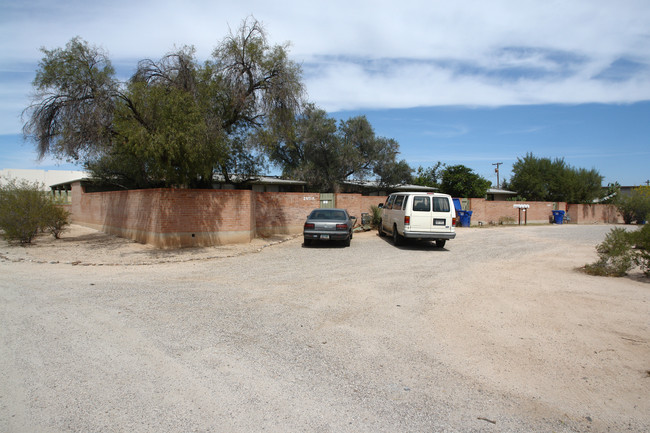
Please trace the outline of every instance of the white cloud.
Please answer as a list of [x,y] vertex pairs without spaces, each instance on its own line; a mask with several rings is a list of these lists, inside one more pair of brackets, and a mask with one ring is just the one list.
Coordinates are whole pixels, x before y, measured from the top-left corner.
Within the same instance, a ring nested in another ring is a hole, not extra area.
[[[434,1],[428,0],[399,2],[379,0],[311,2],[297,1],[268,2],[260,0],[236,2],[214,1],[101,1],[69,0],[65,2],[27,0],[22,2],[4,2],[0,9],[0,69],[5,70],[15,61],[35,65],[41,56],[38,48],[62,46],[76,35],[107,50],[115,63],[133,62],[144,57],[160,57],[174,47],[185,44],[196,45],[198,57],[205,59],[230,28],[235,31],[243,19],[251,14],[264,23],[274,44],[292,41],[291,58],[305,66],[305,79],[311,100],[329,110],[364,108],[392,108],[439,105],[498,105],[544,103],[581,103],[588,102],[621,103],[650,99],[650,3],[646,0],[518,1],[498,0]],[[624,66],[633,61],[637,68],[601,75],[613,65]],[[0,108],[3,113],[15,109],[16,101],[13,97],[12,107]],[[623,77],[618,80],[599,79],[605,77]]]

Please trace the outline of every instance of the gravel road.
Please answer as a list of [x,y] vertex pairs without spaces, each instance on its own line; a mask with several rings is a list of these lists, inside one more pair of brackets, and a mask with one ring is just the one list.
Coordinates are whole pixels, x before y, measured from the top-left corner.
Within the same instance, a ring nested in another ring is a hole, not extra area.
[[574,269],[596,259],[595,248],[612,226],[548,226],[464,229],[442,249],[414,242],[399,248],[372,232],[355,234],[350,248],[330,244],[304,248],[301,237],[274,242],[257,240],[250,245],[162,252],[77,227],[58,243],[39,238],[35,247],[22,248],[0,243],[0,431],[7,432],[501,432],[650,431],[650,284],[638,272],[621,279],[591,277]]

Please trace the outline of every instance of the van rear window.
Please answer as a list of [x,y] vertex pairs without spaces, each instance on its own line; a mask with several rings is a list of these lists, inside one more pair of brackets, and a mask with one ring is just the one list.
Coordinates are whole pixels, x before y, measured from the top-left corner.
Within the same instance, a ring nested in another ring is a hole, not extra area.
[[429,197],[425,196],[414,196],[413,199],[413,205],[412,207],[413,211],[422,212],[429,212],[431,208],[430,207],[430,202]]
[[450,207],[449,200],[445,197],[434,197],[434,212],[448,212],[450,211]]

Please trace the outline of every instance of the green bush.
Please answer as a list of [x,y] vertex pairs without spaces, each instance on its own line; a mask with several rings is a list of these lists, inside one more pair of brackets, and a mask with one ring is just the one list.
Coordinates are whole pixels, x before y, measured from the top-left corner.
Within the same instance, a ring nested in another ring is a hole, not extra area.
[[616,205],[618,210],[621,214],[626,224],[630,224],[635,221],[637,224],[641,224],[650,217],[650,187],[642,186],[632,190],[631,195],[622,196],[617,199]]
[[381,221],[382,209],[377,206],[373,205],[371,207],[372,216],[371,214],[371,227],[374,228],[378,228],[380,221]]
[[640,230],[631,233],[631,240],[635,247],[634,251],[635,255],[634,261],[639,266],[646,276],[650,276],[650,224],[646,223]]
[[45,211],[43,215],[44,231],[51,233],[56,239],[60,238],[61,233],[63,233],[69,224],[69,212],[63,208],[52,203],[48,203],[50,204],[44,208]]
[[599,256],[599,260],[592,264],[584,266],[585,271],[592,275],[622,277],[634,266],[634,254],[632,251],[632,238],[628,232],[622,228],[614,228],[606,236],[604,241],[596,247]]
[[24,180],[18,181],[13,179],[3,181],[0,185],[0,229],[3,237],[7,240],[23,243],[31,243],[39,230],[48,231],[57,238],[68,223],[69,216],[67,211],[55,206],[47,195],[41,190],[41,186],[37,182],[32,183]]

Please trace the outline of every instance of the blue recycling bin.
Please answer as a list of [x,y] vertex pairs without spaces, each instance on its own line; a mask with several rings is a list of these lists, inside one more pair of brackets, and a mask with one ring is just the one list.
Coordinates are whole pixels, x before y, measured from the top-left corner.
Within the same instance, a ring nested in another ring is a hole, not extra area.
[[557,224],[562,224],[564,219],[565,211],[561,210],[555,210],[553,211],[552,211],[554,218],[554,223]]
[[459,218],[459,222],[461,227],[470,227],[471,223],[471,216],[473,212],[474,211],[468,211],[459,210],[457,213]]

